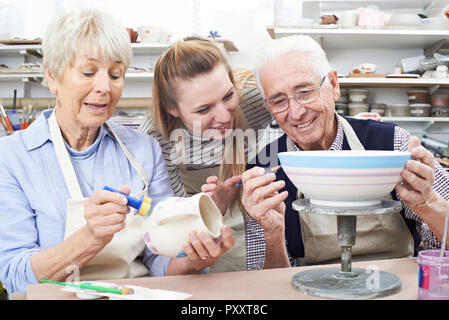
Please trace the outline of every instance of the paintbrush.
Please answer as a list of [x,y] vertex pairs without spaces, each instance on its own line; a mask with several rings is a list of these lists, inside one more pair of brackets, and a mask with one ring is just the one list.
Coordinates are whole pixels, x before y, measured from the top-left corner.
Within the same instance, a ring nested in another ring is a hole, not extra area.
[[22,110],[20,122],[20,130],[21,130],[25,129],[26,115],[26,107],[24,106],[22,106]]
[[14,130],[10,121],[6,113],[2,104],[0,102],[0,112],[2,116],[6,126],[8,130],[8,131],[12,133]]
[[3,126],[5,132],[8,132],[8,129],[5,123],[2,115],[0,113],[0,121],[2,125],[2,128]]
[[149,212],[151,208],[151,198],[145,197],[147,196],[142,196],[140,200],[137,199],[130,196],[110,187],[106,186],[105,185],[103,189],[109,191],[121,194],[125,196],[127,200],[128,200],[127,205],[136,209],[135,215],[146,216]]
[[35,121],[37,112],[37,107],[34,107],[30,114],[29,121],[28,125],[32,124]]
[[112,288],[101,286],[97,286],[83,283],[77,284],[66,283],[47,280],[40,280],[41,282],[46,283],[62,285],[78,288],[97,291],[101,292],[112,293],[123,295],[133,294],[134,290],[131,288],[124,287],[120,289]]
[[12,111],[9,111],[9,120],[11,124],[11,127],[15,130],[19,130],[21,121],[20,120],[18,114],[16,110],[17,98],[17,89],[14,89],[13,103],[13,107]]
[[449,216],[449,207],[448,207],[445,218],[444,228],[442,241],[441,243],[440,254],[440,258],[444,257],[445,250],[446,244],[447,232]]
[[[273,173],[275,172],[283,166],[280,165],[272,168],[265,168],[265,174]],[[241,181],[237,183],[236,182],[236,186],[240,186],[242,185],[242,181]]]

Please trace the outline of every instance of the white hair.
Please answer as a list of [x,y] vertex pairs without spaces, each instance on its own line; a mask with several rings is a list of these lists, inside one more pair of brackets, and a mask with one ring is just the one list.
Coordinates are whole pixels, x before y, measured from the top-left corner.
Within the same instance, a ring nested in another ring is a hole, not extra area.
[[255,72],[257,85],[263,97],[265,97],[261,83],[259,73],[261,69],[268,61],[285,55],[291,52],[295,52],[307,54],[310,58],[310,62],[317,75],[323,77],[331,71],[332,69],[327,59],[325,52],[318,43],[309,36],[301,35],[292,36],[271,40],[260,50],[258,58],[255,65]]
[[[54,18],[49,25],[42,42],[43,62],[47,67],[52,75],[58,79],[60,79],[65,70],[73,63],[77,54],[86,50],[95,55],[113,61],[119,61],[123,63],[126,71],[131,61],[133,54],[130,42],[130,38],[124,26],[116,19],[108,14],[97,9],[88,9],[84,8],[70,11]],[[46,82],[44,78],[44,86]]]

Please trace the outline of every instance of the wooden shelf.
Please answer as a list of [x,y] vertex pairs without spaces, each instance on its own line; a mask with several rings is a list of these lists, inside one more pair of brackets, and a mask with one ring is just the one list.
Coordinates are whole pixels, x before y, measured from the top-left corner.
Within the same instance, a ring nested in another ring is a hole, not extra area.
[[[16,107],[20,108],[24,106],[32,105],[39,109],[45,109],[54,107],[56,102],[56,98],[16,98]],[[116,108],[148,108],[152,102],[152,98],[124,98],[122,97],[117,104]],[[11,109],[13,105],[13,98],[0,98],[2,105],[7,109]]]
[[[13,82],[19,82],[24,81],[22,82],[33,81],[42,81],[44,75],[40,73],[21,73],[19,74],[0,74],[0,82],[10,81]],[[125,80],[140,80],[145,81],[152,80],[154,76],[154,72],[130,72],[125,75]]]
[[227,39],[223,39],[218,38],[214,39],[215,42],[220,44],[224,47],[226,51],[231,52],[236,52],[240,51],[238,49],[233,42],[233,41]]
[[134,53],[137,54],[150,54],[148,53],[158,54],[162,53],[165,50],[172,44],[169,43],[132,43],[131,45]]
[[[167,48],[171,45],[170,44],[164,43],[132,43],[131,45],[132,49],[135,54],[145,54],[152,53],[159,54],[163,52]],[[38,44],[30,45],[10,45],[0,44],[0,54],[4,55],[5,54],[22,54],[26,51],[33,51],[37,52],[42,53],[42,45]]]
[[[28,45],[10,45],[0,44],[0,54],[3,55],[7,54],[10,55],[24,54],[34,52],[40,55],[42,54],[42,47],[40,44]],[[171,43],[133,43],[131,44],[134,54],[160,54],[169,47],[170,47]],[[215,39],[216,42],[222,44],[227,51],[232,51],[236,52],[238,50],[233,41],[226,39]]]
[[388,122],[434,122],[432,123],[439,122],[449,122],[449,117],[382,117],[383,121]]
[[449,88],[449,79],[423,78],[412,79],[404,78],[349,78],[338,78],[341,87],[353,87],[394,88],[422,87],[429,87],[438,86],[442,88]]
[[28,73],[12,74],[8,74],[4,73],[6,74],[0,74],[0,82],[4,82],[8,81],[15,82],[19,82],[38,81],[42,81],[43,77],[43,74],[39,73]]
[[429,46],[442,39],[449,40],[449,30],[432,30],[410,29],[393,30],[389,29],[349,29],[339,28],[335,29],[319,28],[276,28],[269,26],[267,31],[273,39],[276,39],[288,36],[301,34],[310,36],[316,40],[325,49],[365,49],[369,48],[382,49],[401,49],[424,48]]
[[40,44],[28,45],[10,45],[0,44],[0,54],[3,55],[32,54],[41,56],[42,54],[42,47]]
[[[350,7],[348,8],[354,9],[358,7],[363,7],[369,5],[374,5],[379,6],[380,11],[386,8],[396,9],[401,8],[422,8],[428,4],[431,0],[398,0],[394,1],[390,0],[301,0],[304,2],[318,2],[322,7],[326,7],[332,5],[333,8],[339,4],[344,5],[349,3]],[[447,0],[433,0],[436,8],[444,8],[447,4]]]
[[141,80],[145,81],[152,80],[154,76],[154,73],[152,72],[127,72],[125,76],[125,80]]

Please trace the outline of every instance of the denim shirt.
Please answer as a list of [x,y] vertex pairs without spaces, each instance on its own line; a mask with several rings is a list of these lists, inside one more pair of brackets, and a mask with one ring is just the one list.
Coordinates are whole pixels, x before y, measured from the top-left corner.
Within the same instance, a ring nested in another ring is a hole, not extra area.
[[[31,257],[41,250],[56,246],[64,240],[66,221],[66,201],[70,196],[56,156],[48,125],[48,119],[53,110],[45,110],[29,128],[0,139],[0,280],[9,293],[26,292],[26,285],[38,283],[30,264]],[[149,136],[138,131],[115,124],[109,121],[109,125],[120,138],[138,163],[142,165],[146,172],[150,181],[148,194],[154,205],[162,199],[173,195],[167,171],[159,143]],[[105,184],[116,188],[127,183],[131,188],[131,194],[143,190],[144,184],[131,165],[115,139],[109,132],[104,135],[99,147],[95,167],[94,192],[101,190]],[[155,255],[149,250],[143,250],[145,245],[142,238],[143,260],[151,276],[164,276],[171,258]]]

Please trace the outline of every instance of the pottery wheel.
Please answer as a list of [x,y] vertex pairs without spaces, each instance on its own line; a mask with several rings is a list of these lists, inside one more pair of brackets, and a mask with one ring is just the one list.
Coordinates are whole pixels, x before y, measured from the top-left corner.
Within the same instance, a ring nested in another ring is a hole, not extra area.
[[384,200],[379,204],[370,206],[356,207],[329,207],[313,204],[307,199],[300,199],[293,202],[292,208],[300,213],[305,213],[337,215],[338,242],[341,247],[341,268],[323,268],[308,270],[295,274],[292,278],[292,286],[300,292],[313,296],[337,299],[369,299],[383,297],[395,294],[399,292],[401,288],[401,281],[397,276],[379,270],[358,268],[352,269],[351,265],[352,263],[351,248],[355,244],[357,216],[363,215],[382,214],[388,214],[400,211],[403,207],[399,201],[389,200]]
[[368,206],[341,207],[329,206],[320,205],[311,203],[309,199],[298,199],[292,203],[292,208],[300,213],[322,214],[331,215],[349,215],[353,216],[368,215],[374,215],[387,214],[402,211],[402,206],[401,202],[393,200],[386,199],[382,200],[380,204]]

